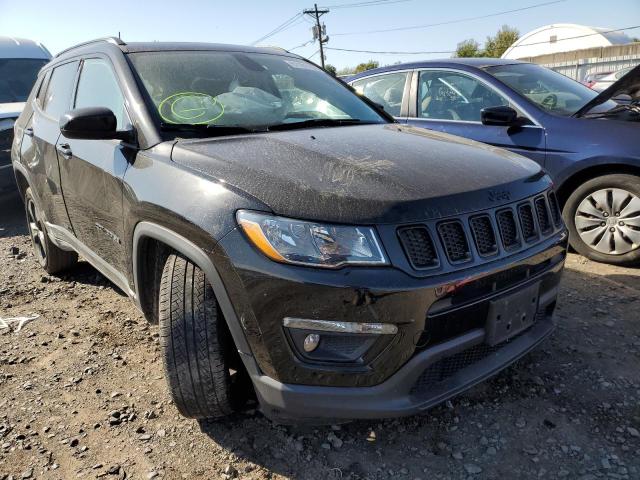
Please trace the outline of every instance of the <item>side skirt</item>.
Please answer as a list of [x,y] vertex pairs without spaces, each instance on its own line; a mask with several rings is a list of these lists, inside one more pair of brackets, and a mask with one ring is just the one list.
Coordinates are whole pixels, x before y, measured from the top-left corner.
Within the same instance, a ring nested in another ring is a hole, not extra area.
[[48,234],[52,242],[61,249],[69,251],[75,251],[85,259],[95,268],[129,296],[138,305],[137,298],[135,292],[131,289],[125,276],[101,258],[92,250],[80,241],[70,232],[64,228],[45,221]]

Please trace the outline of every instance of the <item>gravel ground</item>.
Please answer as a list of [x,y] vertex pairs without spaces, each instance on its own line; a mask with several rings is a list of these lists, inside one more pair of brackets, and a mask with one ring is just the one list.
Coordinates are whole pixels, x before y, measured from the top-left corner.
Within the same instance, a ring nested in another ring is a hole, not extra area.
[[326,427],[276,426],[252,409],[227,421],[203,424],[180,417],[171,402],[163,377],[157,327],[149,326],[127,298],[85,262],[61,276],[46,276],[32,255],[19,200],[4,200],[0,205],[0,317],[41,315],[19,329],[0,329],[0,479],[138,478],[355,479],[399,478],[404,479],[601,478],[640,479],[640,270],[599,265],[570,254],[557,312],[558,330],[542,347],[496,377],[424,415],[397,420],[361,421]]

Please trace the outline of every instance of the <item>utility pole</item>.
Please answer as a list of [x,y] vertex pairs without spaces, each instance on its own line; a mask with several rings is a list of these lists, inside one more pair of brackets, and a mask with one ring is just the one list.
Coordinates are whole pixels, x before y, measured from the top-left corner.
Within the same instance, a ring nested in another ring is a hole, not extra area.
[[316,26],[313,27],[313,35],[314,39],[318,38],[320,53],[321,62],[321,66],[324,70],[325,66],[325,62],[323,44],[328,42],[329,38],[326,34],[326,27],[324,24],[320,25],[320,17],[325,14],[329,13],[329,9],[323,9],[319,10],[316,3],[314,5],[314,9],[307,9],[302,12],[315,18],[316,22]]

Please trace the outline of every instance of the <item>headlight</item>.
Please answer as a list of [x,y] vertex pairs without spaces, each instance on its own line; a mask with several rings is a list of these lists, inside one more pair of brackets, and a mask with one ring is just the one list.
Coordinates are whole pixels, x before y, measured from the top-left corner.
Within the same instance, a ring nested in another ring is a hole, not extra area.
[[346,264],[365,265],[383,265],[388,263],[383,253],[377,236],[373,228],[324,224],[297,220],[263,214],[240,209],[237,213],[237,220],[252,243],[264,254],[273,260],[280,262],[328,268],[336,268]]

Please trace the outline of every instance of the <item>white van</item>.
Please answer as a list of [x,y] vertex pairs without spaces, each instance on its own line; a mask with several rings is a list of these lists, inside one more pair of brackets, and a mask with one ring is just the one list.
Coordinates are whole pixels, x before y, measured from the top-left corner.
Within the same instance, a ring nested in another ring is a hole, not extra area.
[[39,71],[51,58],[50,52],[40,43],[25,39],[0,36],[0,195],[15,189],[15,181],[11,165],[10,152],[13,136],[13,124],[21,112]]

